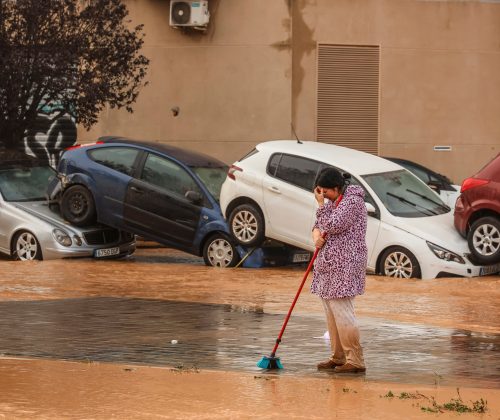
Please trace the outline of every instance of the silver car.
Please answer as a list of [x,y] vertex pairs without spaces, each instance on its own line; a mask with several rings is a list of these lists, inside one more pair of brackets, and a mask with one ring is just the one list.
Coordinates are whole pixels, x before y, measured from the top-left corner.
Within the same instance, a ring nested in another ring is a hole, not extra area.
[[51,167],[40,161],[20,153],[0,151],[0,251],[18,260],[50,259],[74,257],[88,257],[103,258],[120,257],[132,254],[135,250],[135,239],[134,235],[103,226],[97,226],[81,228],[70,225],[55,212],[50,209],[44,196],[48,183],[56,173]]

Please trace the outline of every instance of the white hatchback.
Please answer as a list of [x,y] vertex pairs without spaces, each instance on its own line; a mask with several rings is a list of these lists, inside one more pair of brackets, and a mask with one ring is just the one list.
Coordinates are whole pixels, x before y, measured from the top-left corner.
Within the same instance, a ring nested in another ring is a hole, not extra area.
[[324,167],[334,167],[351,176],[350,183],[363,186],[368,214],[367,242],[368,248],[368,271],[394,277],[409,278],[430,278],[454,276],[476,276],[489,273],[488,268],[473,265],[467,258],[468,248],[467,243],[454,228],[452,212],[425,183],[397,164],[376,156],[347,148],[316,142],[303,142],[284,140],[261,143],[245,156],[231,166],[221,192],[220,204],[233,236],[239,244],[249,247],[258,246],[267,238],[312,251],[315,247],[310,236],[317,206],[312,192],[317,175]]

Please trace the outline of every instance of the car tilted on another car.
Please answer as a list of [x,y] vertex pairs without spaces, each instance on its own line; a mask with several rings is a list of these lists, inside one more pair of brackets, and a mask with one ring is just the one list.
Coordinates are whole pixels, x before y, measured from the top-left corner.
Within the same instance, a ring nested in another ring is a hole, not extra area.
[[467,238],[470,250],[475,261],[484,264],[498,264],[490,270],[494,272],[500,269],[500,153],[475,175],[463,181],[460,195],[456,203],[454,218],[455,226],[462,236]]
[[45,163],[18,151],[0,151],[0,251],[18,260],[52,259],[74,257],[122,257],[133,253],[135,249],[135,236],[118,230],[96,225],[85,228],[71,226],[58,215],[50,210],[45,197],[46,190],[50,180],[55,178],[55,171]]
[[351,176],[351,183],[363,187],[368,214],[367,244],[369,253],[368,260],[368,270],[389,276],[410,278],[414,277],[431,278],[447,276],[475,276],[483,273],[480,267],[472,264],[467,257],[467,243],[454,229],[452,212],[427,185],[411,173],[395,163],[379,157],[347,148],[316,142],[272,141],[258,144],[255,149],[231,166],[221,192],[221,207],[235,240],[246,246],[257,246],[267,237],[311,251],[315,248],[310,235],[317,207],[312,191],[317,174],[325,167],[334,167]]
[[48,188],[49,201],[58,203],[63,217],[74,225],[83,226],[96,221],[115,228],[124,230],[192,254],[203,256],[207,265],[224,267],[236,265],[240,258],[236,248],[230,238],[226,222],[222,216],[218,201],[221,187],[227,172],[227,165],[207,155],[159,143],[138,141],[117,137],[104,137],[94,144],[74,147],[64,153],[58,166],[58,175]]

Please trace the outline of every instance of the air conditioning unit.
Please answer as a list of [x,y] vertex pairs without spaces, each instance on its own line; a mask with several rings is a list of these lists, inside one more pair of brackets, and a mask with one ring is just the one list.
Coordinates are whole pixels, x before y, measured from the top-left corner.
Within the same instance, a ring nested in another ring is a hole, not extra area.
[[191,27],[195,29],[205,30],[208,24],[210,15],[209,13],[207,0],[197,1],[171,0],[170,7],[170,26],[175,27]]

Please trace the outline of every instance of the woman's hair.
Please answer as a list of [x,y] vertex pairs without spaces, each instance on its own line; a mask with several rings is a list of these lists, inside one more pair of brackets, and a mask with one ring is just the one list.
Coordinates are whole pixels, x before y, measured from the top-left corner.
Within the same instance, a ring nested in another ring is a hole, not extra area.
[[339,188],[340,190],[344,187],[345,183],[345,179],[341,172],[334,168],[324,168],[318,175],[316,179],[315,186],[319,186],[325,188]]

